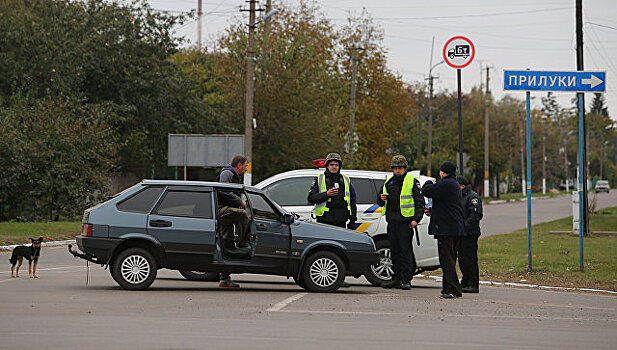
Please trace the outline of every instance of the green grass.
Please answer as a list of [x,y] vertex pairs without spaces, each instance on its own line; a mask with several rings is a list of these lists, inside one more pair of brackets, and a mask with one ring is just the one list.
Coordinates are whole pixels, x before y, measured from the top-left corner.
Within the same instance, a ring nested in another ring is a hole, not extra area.
[[74,221],[72,222],[0,222],[0,245],[8,245],[29,243],[28,237],[36,238],[39,237],[44,237],[45,241],[50,241],[72,239],[81,232],[81,221]]
[[[528,272],[528,252],[527,229],[520,230],[509,234],[492,236],[480,239],[478,255],[481,280],[535,284],[556,286],[603,289],[617,291],[617,235],[603,235],[593,234],[589,237],[584,237],[584,272],[580,272],[579,249],[579,237],[566,234],[552,234],[548,231],[571,231],[572,219],[571,217],[532,226],[532,270]],[[591,231],[617,231],[617,207],[602,209],[589,217]]]

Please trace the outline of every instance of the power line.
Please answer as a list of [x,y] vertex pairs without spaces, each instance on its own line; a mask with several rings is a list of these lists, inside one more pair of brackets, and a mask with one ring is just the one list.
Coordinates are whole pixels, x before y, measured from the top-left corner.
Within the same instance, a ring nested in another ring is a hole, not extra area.
[[560,7],[562,8],[557,8],[537,10],[522,11],[512,12],[500,12],[496,13],[474,14],[458,15],[444,16],[436,16],[414,17],[374,17],[374,19],[379,20],[429,20],[438,19],[461,18],[486,17],[493,16],[504,16],[524,14],[533,13],[549,12],[567,10],[571,10],[573,7]]
[[617,28],[616,27],[606,26],[608,25],[603,25],[592,22],[586,22],[584,23],[589,24],[601,27],[610,29],[615,30],[617,30]]

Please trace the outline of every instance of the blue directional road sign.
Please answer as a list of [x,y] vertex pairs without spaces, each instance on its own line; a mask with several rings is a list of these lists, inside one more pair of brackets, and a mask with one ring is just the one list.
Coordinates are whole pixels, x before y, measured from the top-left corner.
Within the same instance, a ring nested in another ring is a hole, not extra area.
[[605,92],[606,88],[606,72],[602,71],[541,71],[519,70],[504,70],[504,90],[525,91],[545,91],[568,92],[592,92],[596,93]]

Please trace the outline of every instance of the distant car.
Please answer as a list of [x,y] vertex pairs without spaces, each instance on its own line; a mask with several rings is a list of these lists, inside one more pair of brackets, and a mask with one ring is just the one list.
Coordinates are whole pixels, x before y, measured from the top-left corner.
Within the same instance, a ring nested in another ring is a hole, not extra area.
[[[349,177],[356,193],[357,213],[356,231],[365,232],[374,238],[375,244],[380,255],[380,260],[378,264],[373,265],[365,275],[368,281],[377,286],[391,280],[393,272],[390,247],[386,229],[387,223],[382,212],[383,208],[376,204],[377,194],[380,193],[386,180],[393,174],[386,172],[355,170],[347,170],[343,169],[341,173]],[[311,186],[319,174],[325,170],[316,168],[289,171],[275,175],[254,186],[264,190],[271,198],[288,211],[297,213],[301,219],[310,222],[316,221],[313,211],[315,207],[306,200]],[[430,219],[426,214],[419,224],[418,229],[419,236],[414,236],[412,246],[415,257],[414,274],[440,268],[436,239],[428,235],[428,224]],[[430,179],[434,181],[436,179],[420,175],[418,170],[409,172],[418,178],[421,184]]]
[[[74,256],[109,267],[112,277],[122,288],[130,290],[144,290],[152,284],[160,268],[179,270],[186,279],[202,280],[205,272],[212,273],[217,277],[219,272],[238,273],[253,273],[293,277],[298,285],[312,292],[333,292],[343,284],[346,275],[360,276],[379,260],[373,241],[367,234],[330,226],[299,221],[290,213],[276,204],[260,189],[241,185],[211,182],[161,180],[144,180],[109,200],[86,210],[83,216],[82,234],[75,239],[82,253],[69,249]],[[236,193],[246,200],[250,223],[250,256],[233,259],[228,258],[221,243],[217,213],[217,200],[221,191]]]
[[610,189],[609,182],[606,180],[598,180],[596,183],[595,187],[595,191],[596,193],[603,192],[610,193]]

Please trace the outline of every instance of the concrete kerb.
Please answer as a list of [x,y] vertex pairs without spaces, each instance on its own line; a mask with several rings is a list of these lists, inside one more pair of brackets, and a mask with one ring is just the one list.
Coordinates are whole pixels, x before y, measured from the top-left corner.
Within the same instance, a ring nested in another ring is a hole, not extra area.
[[[597,289],[583,288],[566,287],[546,286],[531,284],[522,283],[506,282],[480,281],[479,283],[482,285],[495,286],[500,286],[520,288],[538,289],[549,290],[564,291],[587,292],[604,293],[608,294],[617,295],[617,291],[601,290]],[[435,280],[436,281],[442,281],[442,276],[427,276],[419,274],[414,277],[421,277]]]
[[[542,289],[546,290],[569,291],[591,292],[612,294],[617,296],[617,291],[600,290],[596,289],[584,288],[562,287],[546,286],[531,284],[507,282],[480,281],[481,285],[513,287],[519,288]],[[71,244],[75,244],[76,240],[66,240],[62,241],[43,242],[41,246],[58,246]],[[439,276],[427,276],[420,274],[415,276],[416,277],[426,278],[441,282],[443,277]],[[13,249],[19,245],[9,245],[7,246],[0,246],[0,251],[8,251]]]
[[[71,244],[75,244],[77,242],[74,240],[63,240],[65,241],[60,241],[42,242],[41,245],[44,246],[58,246]],[[0,246],[0,251],[4,251],[11,250],[20,245],[8,245],[6,246]]]

